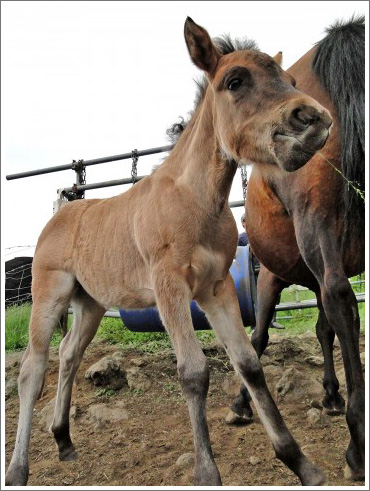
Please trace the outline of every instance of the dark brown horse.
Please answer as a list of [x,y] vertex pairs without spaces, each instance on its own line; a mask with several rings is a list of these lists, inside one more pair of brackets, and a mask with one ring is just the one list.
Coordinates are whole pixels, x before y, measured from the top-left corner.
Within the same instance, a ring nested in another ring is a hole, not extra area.
[[276,167],[292,171],[304,165],[326,142],[332,122],[329,113],[319,104],[293,87],[291,79],[272,58],[255,50],[246,50],[224,54],[213,44],[207,32],[188,18],[185,24],[185,37],[191,59],[206,74],[208,82],[195,113],[171,154],[153,173],[119,196],[100,200],[77,200],[62,207],[45,227],[38,241],[33,264],[33,306],[29,329],[29,344],[22,361],[19,379],[20,412],[15,448],[6,476],[6,485],[26,485],[29,472],[28,453],[34,404],[42,388],[48,358],[49,344],[56,323],[71,301],[74,313],[73,325],[60,346],[60,372],[52,430],[58,446],[60,460],[74,460],[77,456],[69,431],[69,413],[73,380],[86,348],[94,336],[105,311],[113,305],[129,308],[143,308],[156,304],[174,347],[179,377],[188,405],[195,446],[195,482],[199,485],[221,485],[221,480],[212,452],[205,411],[209,377],[206,359],[195,335],[191,319],[190,302],[193,298],[199,303],[226,349],[234,366],[245,382],[273,444],[277,456],[298,475],[303,485],[318,485],[324,481],[323,473],[306,458],[289,432],[267,388],[259,360],[245,333],[233,281],[229,271],[235,252],[237,240],[236,224],[227,202],[238,160],[254,160],[272,169]]
[[[323,383],[326,393],[322,404],[330,411],[344,412],[344,400],[338,391],[339,385],[335,374],[332,353],[335,333],[340,342],[345,369],[348,401],[346,415],[351,439],[346,455],[347,462],[346,475],[354,479],[362,479],[364,475],[364,384],[359,353],[359,315],[355,296],[347,278],[364,271],[364,180],[364,41],[365,35],[364,18],[344,23],[337,23],[329,29],[326,37],[291,67],[288,72],[296,81],[296,87],[319,101],[333,116],[334,128],[323,150],[314,156],[308,164],[294,173],[281,172],[277,167],[254,165],[248,186],[246,201],[246,227],[251,247],[262,264],[258,279],[258,312],[257,325],[252,335],[252,343],[260,357],[268,343],[268,330],[279,295],[283,288],[293,283],[304,285],[315,292],[318,302],[319,313],[316,329],[325,359]],[[232,410],[241,417],[250,419],[252,412],[248,402],[248,392],[243,388],[239,397],[234,402]]]

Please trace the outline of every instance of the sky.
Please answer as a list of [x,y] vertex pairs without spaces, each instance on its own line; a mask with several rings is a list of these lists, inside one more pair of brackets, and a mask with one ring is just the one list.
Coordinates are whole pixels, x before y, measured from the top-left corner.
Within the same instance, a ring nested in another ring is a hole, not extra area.
[[[353,14],[368,14],[368,1],[333,1],[297,2],[270,1],[124,2],[97,1],[51,2],[19,2],[1,1],[1,163],[2,249],[6,260],[16,255],[32,255],[34,250],[23,247],[35,245],[40,232],[52,215],[57,189],[70,186],[76,181],[72,170],[11,181],[5,179],[6,175],[46,167],[68,164],[73,160],[97,158],[167,145],[166,129],[181,116],[186,117],[193,106],[195,91],[194,80],[201,72],[191,63],[184,40],[183,27],[187,15],[207,29],[212,37],[227,33],[234,37],[247,37],[255,40],[261,50],[273,56],[279,51],[283,51],[283,68],[287,69],[325,35],[325,29],[338,19],[348,20]],[[131,161],[125,160],[87,168],[86,183],[130,177]],[[139,158],[138,175],[146,174],[163,159],[165,153]],[[86,198],[108,197],[126,191],[129,185],[86,192]],[[232,201],[243,199],[239,171],[234,181],[230,197]],[[233,210],[240,231],[241,207]]]

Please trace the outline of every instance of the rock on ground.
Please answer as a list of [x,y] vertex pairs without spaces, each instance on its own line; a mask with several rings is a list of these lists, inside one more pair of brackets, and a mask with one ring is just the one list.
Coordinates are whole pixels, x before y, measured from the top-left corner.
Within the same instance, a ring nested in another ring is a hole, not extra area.
[[125,372],[118,357],[106,356],[94,364],[86,371],[85,376],[86,379],[90,379],[97,386],[103,386],[117,391],[127,385],[127,380]]
[[184,453],[178,458],[175,465],[178,467],[187,467],[191,465],[194,465],[195,459],[194,453]]
[[111,407],[107,407],[107,404],[96,404],[92,405],[88,408],[86,416],[90,421],[91,423],[95,423],[99,427],[103,427],[107,424],[114,423],[129,419],[129,415],[128,410],[124,409],[124,405],[123,401],[118,401],[115,405]]
[[294,403],[299,401],[302,402],[313,399],[320,399],[324,392],[322,385],[319,381],[303,372],[293,367],[292,367],[285,370],[282,376],[276,385],[276,393],[277,401],[279,402],[283,401],[287,403],[290,402]]
[[134,367],[127,369],[126,373],[128,385],[129,385],[130,389],[142,390],[146,390],[150,388],[151,382],[149,378],[146,374],[142,372],[139,367]]

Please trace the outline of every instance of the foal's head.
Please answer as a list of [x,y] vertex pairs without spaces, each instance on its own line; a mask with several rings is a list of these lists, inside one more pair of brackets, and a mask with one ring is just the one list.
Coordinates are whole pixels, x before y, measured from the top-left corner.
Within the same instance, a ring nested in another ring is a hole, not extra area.
[[185,38],[191,58],[195,65],[204,71],[208,79],[210,89],[213,93],[213,123],[218,145],[228,158],[243,162],[253,161],[262,164],[272,164],[288,171],[293,171],[304,165],[326,142],[332,121],[329,113],[317,102],[294,88],[295,80],[285,72],[273,58],[256,50],[238,51],[222,55],[212,41],[206,30],[194,23],[191,18],[187,18],[185,25]]

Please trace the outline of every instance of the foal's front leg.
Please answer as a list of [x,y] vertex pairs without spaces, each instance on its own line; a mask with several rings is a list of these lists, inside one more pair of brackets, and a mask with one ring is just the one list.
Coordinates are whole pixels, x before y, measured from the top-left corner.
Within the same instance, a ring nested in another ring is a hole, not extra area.
[[[267,346],[269,338],[268,332],[279,296],[281,292],[288,284],[284,282],[271,272],[267,268],[261,264],[257,282],[257,295],[258,303],[257,324],[252,334],[251,341],[253,346],[256,351],[259,358],[261,357]],[[250,404],[251,398],[245,385],[242,383],[239,395],[233,402],[231,409],[226,419],[227,423],[246,423],[252,420],[253,416],[253,412]]]
[[240,373],[248,389],[261,420],[265,427],[272,441],[276,455],[281,460],[298,476],[303,485],[320,485],[324,483],[324,474],[306,458],[287,428],[274,401],[269,393],[259,359],[245,332],[242,322],[234,284],[230,274],[223,283],[220,282],[211,294],[205,294],[197,300],[200,306],[205,312],[211,324],[225,348],[236,371]]
[[193,432],[195,451],[195,469],[194,480],[196,485],[218,486],[222,484],[218,470],[212,452],[206,417],[206,399],[209,383],[209,373],[206,359],[196,337],[192,323],[190,307],[191,293],[189,286],[183,277],[165,266],[156,269],[154,275],[154,287],[157,304],[162,321],[171,339],[177,359],[177,367],[179,378],[188,406]]

